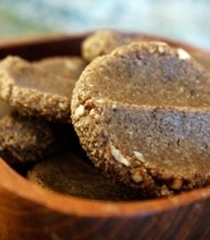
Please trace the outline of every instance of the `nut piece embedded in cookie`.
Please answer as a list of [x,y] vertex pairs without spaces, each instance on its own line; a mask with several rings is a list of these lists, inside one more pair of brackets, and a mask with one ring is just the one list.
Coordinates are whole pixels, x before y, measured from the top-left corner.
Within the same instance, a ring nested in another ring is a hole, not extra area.
[[60,58],[43,60],[39,63],[30,63],[20,58],[20,57],[9,56],[0,62],[0,97],[10,105],[15,108],[23,114],[29,115],[40,116],[48,120],[66,122],[70,122],[70,106],[72,91],[75,83],[83,70],[85,66],[85,62],[81,59],[69,58]]
[[162,42],[134,42],[134,43],[117,48],[109,54],[97,58],[91,62],[83,72],[78,81],[73,92],[71,107],[73,124],[83,147],[94,164],[114,179],[142,192],[147,197],[165,196],[200,187],[210,184],[210,97],[210,82],[209,73],[184,50],[173,48]]

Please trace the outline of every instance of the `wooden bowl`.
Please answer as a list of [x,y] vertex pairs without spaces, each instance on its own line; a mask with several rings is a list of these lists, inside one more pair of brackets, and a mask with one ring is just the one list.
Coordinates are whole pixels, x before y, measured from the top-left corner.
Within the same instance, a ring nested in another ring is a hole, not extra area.
[[[160,199],[123,202],[113,202],[92,200],[66,196],[45,190],[38,186],[31,183],[17,173],[12,169],[0,158],[0,239],[16,240],[29,239],[45,239],[89,239],[93,240],[114,239],[201,239],[207,239],[210,235],[210,188],[203,188],[184,193],[173,197]],[[80,44],[86,35],[78,35],[74,36],[64,35],[59,36],[49,36],[37,39],[29,39],[14,41],[0,42],[0,59],[10,54],[18,55],[30,60],[38,59],[49,56],[58,55],[80,55]],[[188,45],[157,37],[147,36],[150,39],[154,39],[163,40],[173,45],[181,46],[197,56],[202,55],[207,62],[210,57],[210,53]]]

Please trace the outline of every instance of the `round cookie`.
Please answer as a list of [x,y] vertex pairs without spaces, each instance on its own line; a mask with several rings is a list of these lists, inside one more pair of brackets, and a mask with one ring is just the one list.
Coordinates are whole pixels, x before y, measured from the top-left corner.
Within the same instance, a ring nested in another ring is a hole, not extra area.
[[96,169],[86,157],[80,155],[72,152],[63,152],[63,153],[55,155],[36,164],[28,173],[27,177],[30,181],[50,190],[63,194],[67,195],[93,199],[115,201],[120,201],[135,200],[140,199],[140,195],[135,193],[130,189],[113,182]]
[[32,62],[33,66],[42,70],[47,71],[47,72],[55,75],[59,75],[63,77],[73,79],[73,80],[78,79],[81,73],[84,69],[86,66],[86,62],[80,57],[75,57],[77,56],[72,57],[64,56],[60,56],[55,57],[51,57],[40,59],[42,60]]
[[31,63],[19,57],[13,56],[9,56],[0,62],[0,97],[10,105],[15,108],[23,114],[27,115],[40,116],[48,120],[53,121],[70,122],[70,106],[72,91],[75,83],[83,70],[85,66],[85,62],[74,58],[53,59],[40,62],[41,63]]
[[106,30],[101,30],[95,32],[91,34],[83,41],[82,46],[82,54],[83,58],[90,62],[94,59],[99,56],[104,55],[109,53],[117,47],[121,46],[122,45],[130,43],[134,41],[140,41],[146,39],[142,36],[138,35],[132,35],[120,33],[116,31]]
[[43,158],[60,151],[67,149],[78,149],[78,138],[73,128],[72,124],[67,123],[49,122],[44,120],[40,118],[36,118],[31,116],[23,116],[13,109],[8,105],[4,102],[0,100],[0,155],[6,162],[20,171],[21,172],[26,170],[22,168],[27,167],[35,162],[39,161]]
[[103,30],[101,31],[97,31],[89,35],[82,43],[82,54],[83,58],[90,62],[98,56],[104,55],[111,52],[112,50],[118,46],[123,45],[123,44],[125,40],[120,33],[113,31],[107,30]]
[[170,48],[167,44],[159,42],[137,42],[116,49],[110,54],[99,57],[89,64],[80,77],[73,92],[71,108],[72,112],[72,121],[83,147],[94,164],[114,179],[142,192],[147,197],[165,196],[210,184],[210,102],[210,82],[209,73],[186,52],[181,49]]
[[26,116],[22,116],[17,112],[12,111],[0,119],[0,155],[6,162],[15,167],[17,167],[31,163],[35,162],[49,155],[58,151],[58,146],[56,142],[54,131],[49,124],[49,123],[41,119]]

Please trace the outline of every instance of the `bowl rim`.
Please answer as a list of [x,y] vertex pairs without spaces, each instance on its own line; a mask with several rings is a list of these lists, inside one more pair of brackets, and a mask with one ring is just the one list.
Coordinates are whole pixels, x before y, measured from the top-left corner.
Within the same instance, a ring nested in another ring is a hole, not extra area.
[[66,196],[43,188],[34,183],[30,182],[10,167],[4,160],[0,158],[0,172],[2,173],[0,176],[0,189],[3,189],[13,195],[22,199],[26,199],[33,204],[38,205],[42,205],[54,211],[62,213],[84,217],[115,217],[123,215],[123,216],[142,215],[142,216],[155,214],[159,212],[168,211],[178,208],[183,207],[203,201],[210,201],[210,187],[207,187],[196,189],[169,197],[135,201],[127,201],[121,202],[98,200],[94,200],[71,196]]

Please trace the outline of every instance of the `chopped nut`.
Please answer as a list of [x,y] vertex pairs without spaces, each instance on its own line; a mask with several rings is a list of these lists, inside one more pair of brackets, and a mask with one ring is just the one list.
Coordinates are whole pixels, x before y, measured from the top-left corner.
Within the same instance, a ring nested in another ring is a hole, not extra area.
[[89,113],[90,116],[95,119],[99,119],[100,117],[100,116],[96,111],[95,109],[91,109]]
[[163,46],[158,46],[158,52],[162,54],[163,52],[164,54],[164,50],[165,51]]
[[170,195],[170,191],[166,185],[164,185],[166,184],[162,185],[161,190],[161,196],[166,196]]
[[67,108],[67,104],[64,102],[60,102],[59,105],[60,109],[66,110],[65,109]]
[[171,188],[175,190],[181,190],[181,189],[183,185],[183,180],[181,179],[174,179],[174,181],[170,184],[170,188]]
[[117,105],[116,104],[112,104],[112,110],[117,110]]
[[152,54],[156,51],[156,48],[152,46],[151,45],[148,49],[148,52]]
[[183,93],[184,91],[184,87],[180,87],[179,89],[179,93]]
[[130,162],[121,154],[120,150],[116,149],[113,145],[110,145],[110,148],[112,156],[114,157],[117,162],[118,160],[118,162],[123,164],[124,165],[128,167],[130,166]]
[[104,104],[105,100],[103,99],[97,99],[96,102],[98,104]]
[[130,136],[133,137],[133,133],[134,134],[132,130],[129,130],[127,131]]
[[76,108],[78,109],[75,110],[75,119],[78,119],[84,114],[85,110],[84,106],[82,105],[78,105],[80,106]]
[[137,159],[142,162],[146,162],[145,161],[143,154],[137,151],[133,151],[134,154]]
[[190,59],[191,58],[189,54],[187,52],[180,48],[181,49],[177,49],[178,57],[181,59],[185,60],[186,59]]
[[143,178],[139,171],[135,171],[132,175],[133,176],[131,176],[134,181],[134,182],[139,183],[143,181]]

